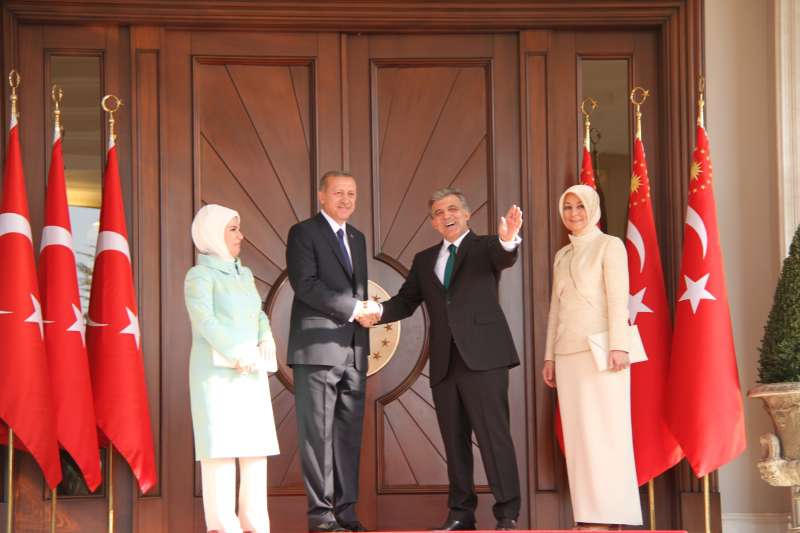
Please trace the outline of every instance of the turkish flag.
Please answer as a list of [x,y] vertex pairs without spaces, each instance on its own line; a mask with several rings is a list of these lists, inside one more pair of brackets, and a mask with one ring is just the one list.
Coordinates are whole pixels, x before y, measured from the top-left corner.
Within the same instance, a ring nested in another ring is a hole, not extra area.
[[52,385],[58,441],[77,463],[90,490],[94,491],[101,482],[101,467],[85,337],[85,326],[79,291],[67,200],[60,129],[56,126],[45,203],[45,225],[43,229],[39,262],[39,283],[41,291],[43,315],[45,319],[45,340]]
[[112,138],[109,143],[106,166],[103,181],[103,196],[93,275],[87,327],[87,339],[97,424],[103,436],[109,440],[126,460],[138,482],[141,491],[145,493],[156,484],[157,477],[142,354],[139,323],[118,167],[117,151]]
[[712,168],[707,135],[702,123],[698,121],[688,194],[688,203],[684,231],[682,263],[677,292],[676,314],[669,375],[668,422],[696,476],[702,477],[730,461],[744,450],[746,445],[742,402],[718,230],[712,180]]
[[13,111],[5,163],[2,204],[0,208],[0,303],[0,418],[0,441],[7,443],[7,427],[12,428],[23,449],[30,452],[39,465],[50,488],[56,488],[62,477],[59,452],[56,435],[51,388],[44,341],[44,327],[34,260],[32,237],[19,142],[19,129]]
[[666,424],[666,406],[671,334],[672,328],[654,219],[646,159],[642,139],[637,136],[634,141],[634,152],[628,210],[628,220],[626,236],[630,290],[629,301],[629,321],[638,327],[649,360],[631,366],[631,409],[633,437],[638,482],[641,486],[678,463],[682,457],[681,450]]
[[580,183],[591,187],[597,191],[597,184],[594,175],[592,159],[588,146],[588,138],[584,147],[580,175]]

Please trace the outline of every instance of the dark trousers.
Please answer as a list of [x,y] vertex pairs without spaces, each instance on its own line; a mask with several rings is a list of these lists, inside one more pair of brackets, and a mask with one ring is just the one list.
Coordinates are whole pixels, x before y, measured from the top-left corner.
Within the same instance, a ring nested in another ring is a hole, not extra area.
[[355,505],[358,497],[359,466],[364,410],[364,391],[367,375],[353,366],[296,365],[293,367],[301,465],[308,501],[308,521],[311,528],[321,523],[338,519],[346,521],[356,521]]
[[508,368],[485,371],[472,371],[465,364],[453,342],[451,349],[451,357],[447,377],[432,388],[436,412],[446,451],[449,483],[449,519],[460,520],[473,520],[478,498],[474,490],[472,436],[474,431],[487,477],[496,502],[493,507],[495,518],[517,519],[520,511],[520,487],[514,447],[510,432],[508,394]]

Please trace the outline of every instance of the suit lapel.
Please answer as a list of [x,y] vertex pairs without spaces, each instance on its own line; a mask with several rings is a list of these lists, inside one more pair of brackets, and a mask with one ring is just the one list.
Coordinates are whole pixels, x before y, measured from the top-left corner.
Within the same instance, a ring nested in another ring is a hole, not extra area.
[[455,263],[451,277],[450,287],[451,285],[451,288],[461,266],[463,265],[465,258],[469,252],[469,249],[474,243],[477,238],[473,232],[469,231],[460,244],[457,251]]
[[362,257],[362,250],[361,241],[349,225],[347,227],[348,241],[349,241],[353,270],[353,278],[355,282],[357,293],[362,294],[366,293],[367,276],[366,270],[361,267],[366,265],[366,257]]
[[432,282],[435,287],[443,292],[445,289],[441,281],[436,274],[435,269],[441,247],[441,243],[440,245],[430,249],[430,252],[425,256],[424,263],[422,266],[422,271],[426,273],[432,278]]
[[351,275],[347,266],[346,260],[343,256],[339,246],[338,239],[329,223],[322,213],[318,213],[317,218],[318,223],[321,227],[321,230],[333,253],[336,257],[340,265],[348,277]]

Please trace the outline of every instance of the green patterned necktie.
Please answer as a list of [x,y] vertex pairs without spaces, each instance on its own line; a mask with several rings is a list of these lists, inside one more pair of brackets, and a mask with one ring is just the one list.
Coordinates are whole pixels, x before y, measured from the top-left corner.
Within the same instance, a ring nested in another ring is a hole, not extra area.
[[443,284],[446,290],[448,288],[451,280],[455,263],[457,248],[453,243],[448,246],[449,255],[446,264],[444,274],[444,280]]

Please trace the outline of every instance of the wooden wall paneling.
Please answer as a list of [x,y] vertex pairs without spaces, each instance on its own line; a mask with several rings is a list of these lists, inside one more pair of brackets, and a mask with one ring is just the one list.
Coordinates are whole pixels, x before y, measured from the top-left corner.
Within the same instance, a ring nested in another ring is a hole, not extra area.
[[677,7],[694,0],[654,0],[644,3],[639,0],[592,0],[576,3],[494,1],[481,3],[467,0],[431,3],[421,0],[363,3],[343,0],[290,3],[251,3],[228,0],[191,8],[182,0],[151,1],[135,3],[113,0],[99,4],[89,1],[79,9],[58,0],[6,0],[6,5],[19,17],[29,21],[57,20],[69,22],[87,22],[143,24],[163,24],[177,27],[293,30],[300,26],[315,31],[389,32],[452,31],[488,32],[555,27],[631,27],[656,24],[673,15]]
[[162,109],[161,166],[163,170],[160,188],[164,209],[161,215],[162,232],[161,237],[162,270],[161,296],[163,302],[173,302],[162,314],[162,331],[169,332],[162,341],[162,349],[168,356],[162,369],[163,397],[162,426],[168,429],[162,436],[163,455],[168,458],[162,469],[162,493],[166,509],[166,526],[163,531],[189,532],[198,531],[203,521],[198,523],[193,488],[195,471],[191,420],[187,412],[188,384],[188,360],[191,341],[188,317],[180,309],[183,299],[183,282],[185,273],[194,263],[193,246],[187,232],[194,214],[191,130],[192,126],[191,83],[191,36],[188,32],[168,31],[164,38],[164,53],[162,69],[164,83],[161,101],[165,103]]
[[[489,99],[494,108],[490,117],[491,123],[493,179],[491,183],[493,204],[488,216],[488,233],[496,233],[500,218],[512,204],[523,206],[522,185],[525,180],[522,173],[519,83],[521,77],[519,67],[519,36],[514,34],[496,34],[493,38],[493,59],[491,77],[491,93]],[[531,523],[532,511],[529,507],[528,484],[522,480],[527,465],[533,458],[529,456],[525,446],[529,439],[532,417],[525,401],[532,380],[536,375],[535,366],[525,352],[525,313],[525,301],[531,299],[532,292],[529,278],[525,277],[525,260],[520,260],[511,268],[504,271],[501,280],[499,297],[515,341],[521,362],[520,366],[511,370],[509,377],[509,400],[511,407],[511,429],[520,475],[522,507],[520,513],[520,525],[527,528]],[[536,219],[531,217],[531,213],[523,212],[524,229],[521,233],[525,238]],[[531,243],[525,242],[523,250]]]
[[162,330],[161,269],[162,261],[161,250],[162,214],[163,210],[161,194],[161,110],[160,106],[162,29],[155,27],[133,27],[131,31],[130,65],[132,70],[133,90],[131,102],[132,128],[132,170],[136,204],[133,216],[134,226],[131,235],[139,265],[137,271],[137,285],[140,297],[140,319],[143,336],[143,349],[148,395],[159,479],[159,483],[145,498],[137,498],[134,504],[133,531],[157,531],[163,529],[166,522],[162,497],[164,461],[162,413],[165,407],[162,397],[164,384],[161,378],[164,365],[162,346],[165,337]]
[[[317,133],[317,161],[316,172],[317,178],[328,169],[342,169],[346,158],[344,151],[344,126],[342,104],[343,106],[343,79],[341,68],[343,57],[343,52],[340,48],[341,42],[339,35],[332,33],[322,33],[317,35],[317,57],[316,80],[314,86],[318,92],[312,93],[320,129]],[[316,194],[314,194],[312,206],[316,207]],[[359,220],[355,217],[354,222]]]
[[550,293],[550,273],[552,261],[552,221],[558,217],[551,201],[553,195],[549,178],[551,165],[549,145],[550,79],[553,59],[550,54],[552,31],[541,30],[520,33],[520,87],[523,176],[523,198],[526,220],[525,277],[531,297],[525,301],[526,331],[526,355],[530,368],[527,401],[530,439],[528,449],[530,460],[528,467],[529,497],[531,512],[531,527],[544,528],[563,527],[567,522],[563,508],[568,497],[563,460],[554,438],[553,419],[555,394],[542,383],[540,372],[544,357],[544,348]]

